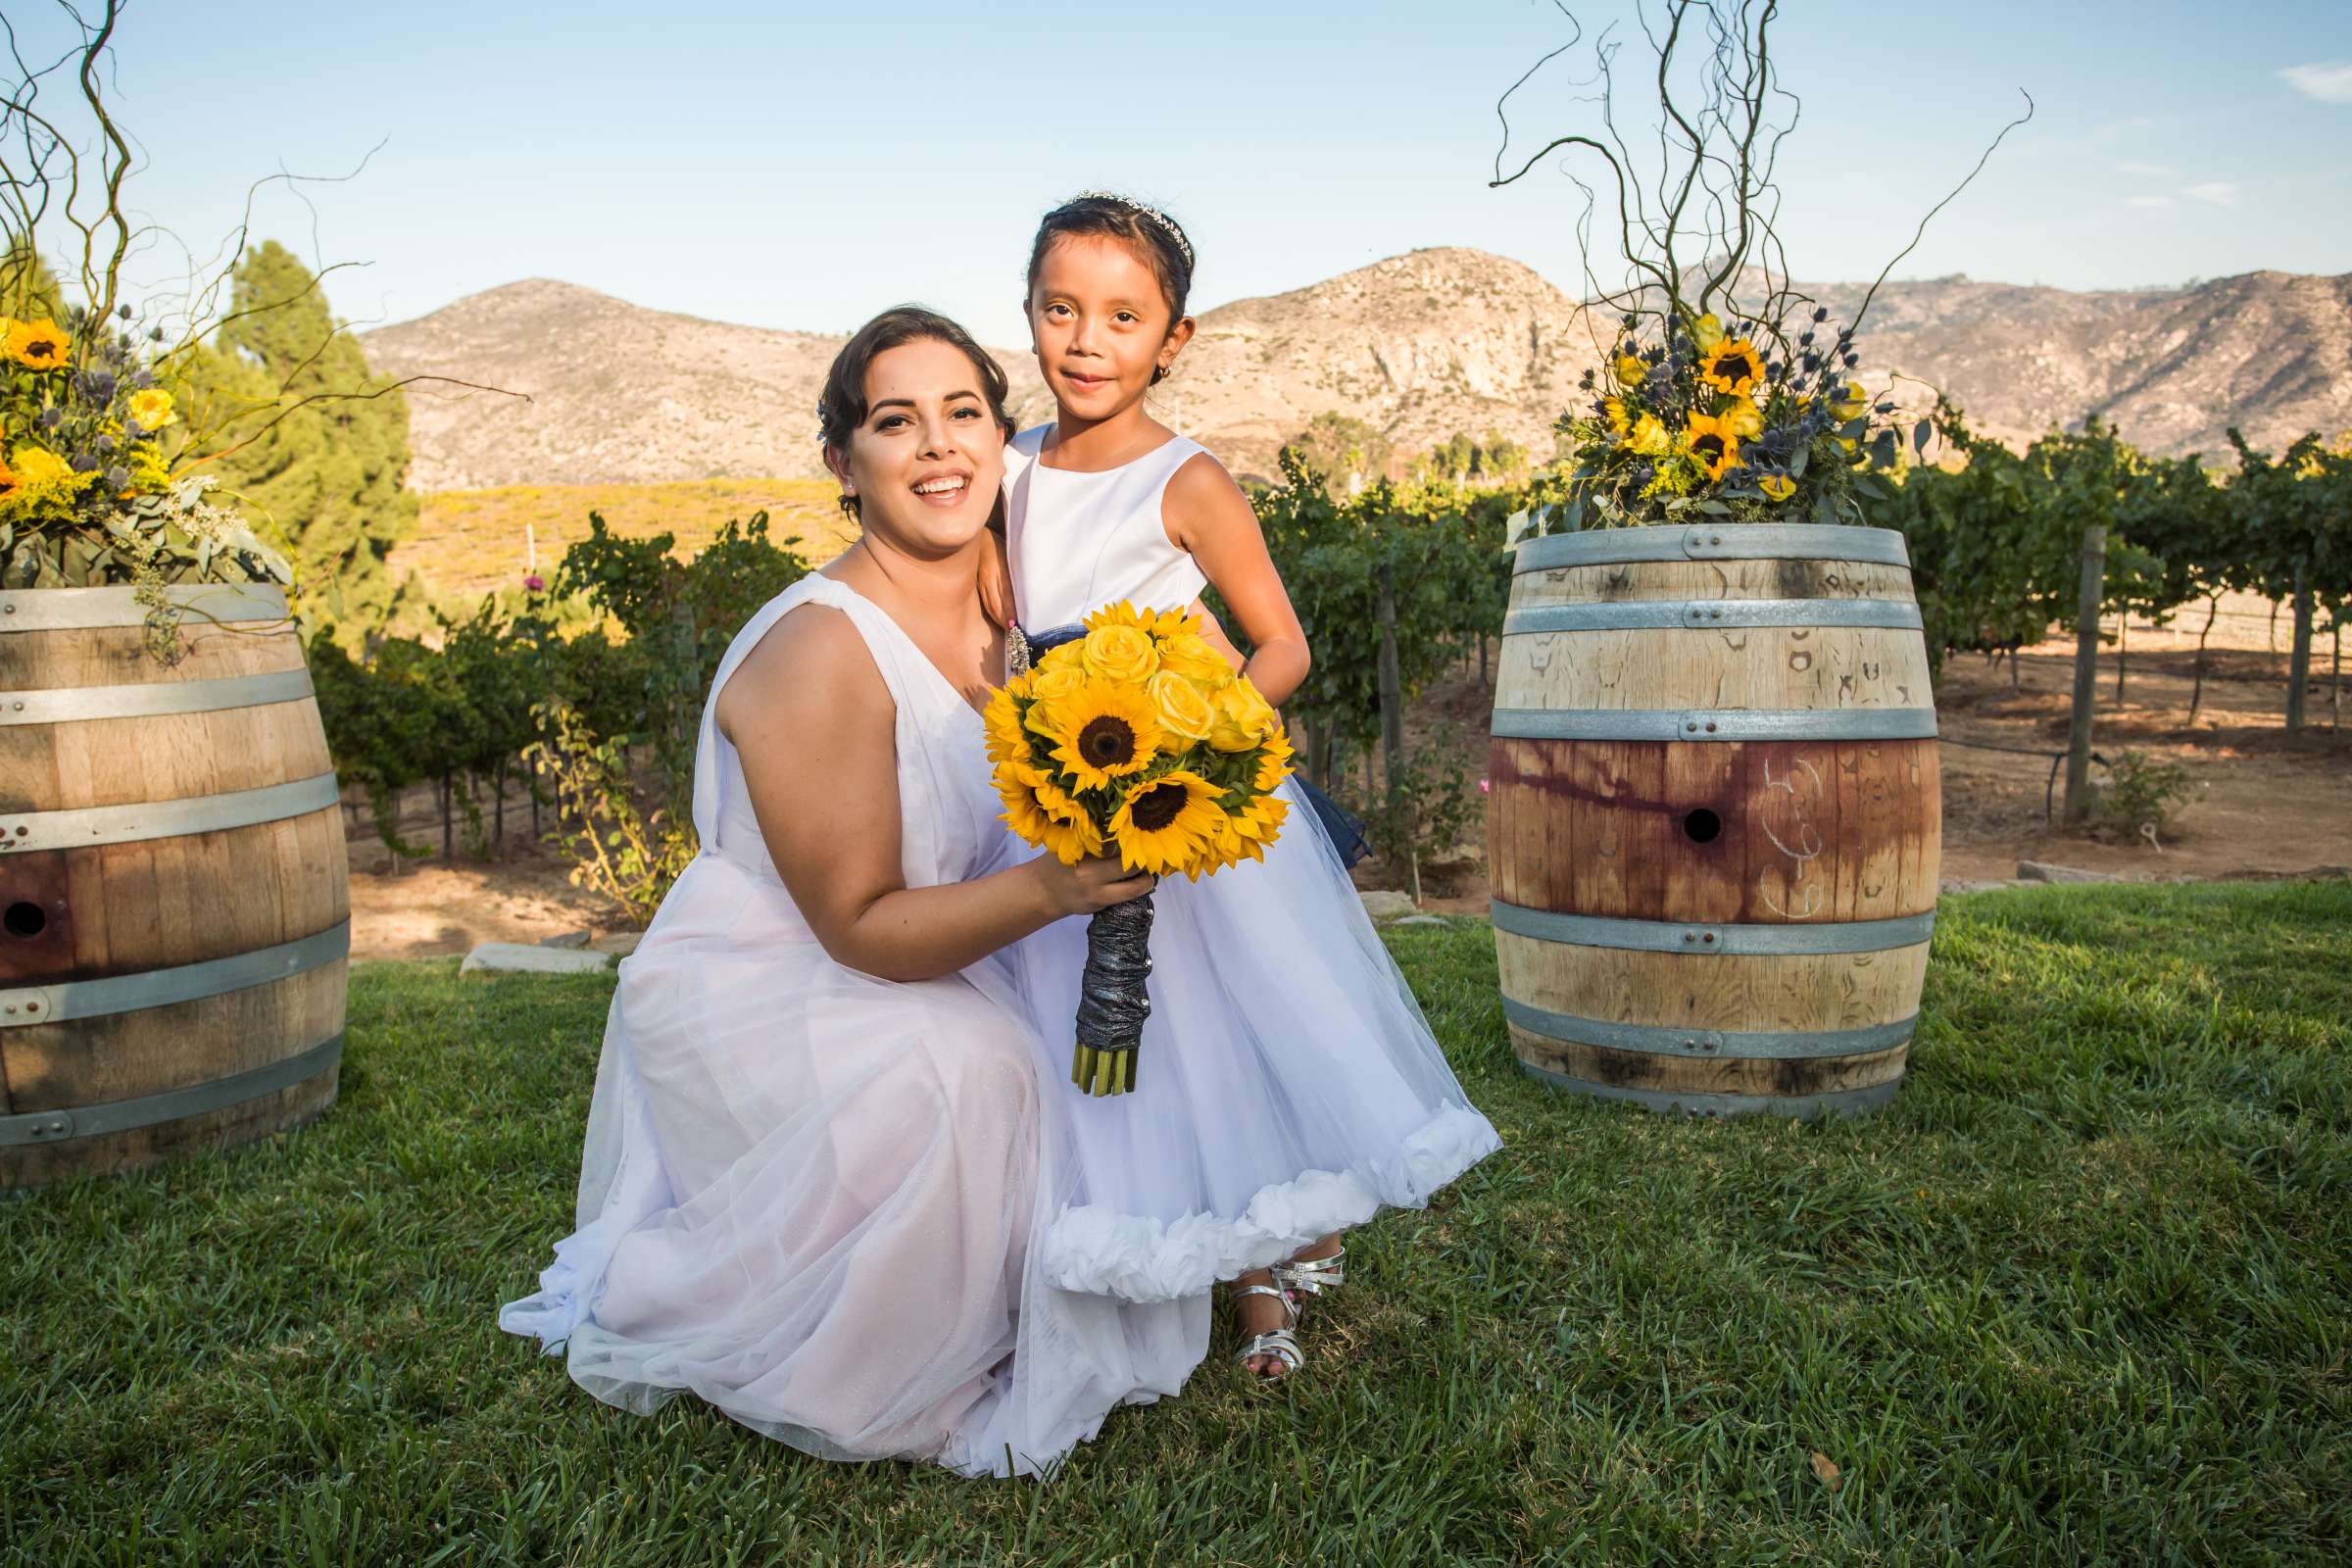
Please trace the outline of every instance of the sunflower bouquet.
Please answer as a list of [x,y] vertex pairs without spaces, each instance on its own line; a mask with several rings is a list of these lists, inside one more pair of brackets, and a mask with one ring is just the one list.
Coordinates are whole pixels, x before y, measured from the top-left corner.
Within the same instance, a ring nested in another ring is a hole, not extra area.
[[166,663],[177,658],[177,612],[162,595],[165,585],[183,582],[289,583],[292,572],[284,557],[260,539],[230,506],[211,494],[213,478],[184,471],[187,444],[167,360],[151,363],[148,349],[124,327],[128,307],[117,318],[101,318],[79,308],[67,313],[67,322],[0,317],[0,589],[134,585],[141,591],[151,651]]
[[[1016,835],[1072,865],[1086,856],[1115,855],[1128,870],[1198,878],[1246,859],[1260,859],[1284,823],[1289,804],[1273,792],[1292,770],[1293,752],[1273,708],[1201,635],[1200,623],[1186,612],[1139,611],[1122,601],[1086,617],[1083,636],[1056,647],[999,690],[986,712],[988,750],[1008,825]],[[1137,1080],[1137,1051],[1146,1014],[1151,901],[1147,896],[1094,915],[1078,1014],[1072,1080],[1098,1096],[1133,1091]]]
[[[1664,312],[1664,342],[1642,342],[1643,315],[1626,314],[1603,369],[1582,376],[1591,403],[1557,422],[1572,463],[1562,525],[1570,529],[1715,519],[1734,522],[1861,522],[1864,503],[1888,499],[1892,493],[1873,471],[1894,467],[1901,438],[1882,416],[1895,412],[1850,377],[1859,361],[1850,326],[1831,331],[1824,308],[1790,320],[1722,320],[1713,313],[1695,314],[1678,304]],[[1931,427],[1923,419],[1912,433],[1914,447],[1924,449]]]

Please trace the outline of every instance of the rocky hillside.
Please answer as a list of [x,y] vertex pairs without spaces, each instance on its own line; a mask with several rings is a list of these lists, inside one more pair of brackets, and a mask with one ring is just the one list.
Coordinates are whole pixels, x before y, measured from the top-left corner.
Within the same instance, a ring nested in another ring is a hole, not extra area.
[[[812,406],[838,337],[732,325],[641,308],[564,283],[532,279],[470,297],[423,318],[365,334],[370,364],[383,372],[449,376],[524,395],[413,389],[416,488],[820,475]],[[1954,278],[1887,284],[1865,324],[1866,375],[1916,402],[1919,382],[1948,390],[1981,428],[2014,441],[2096,410],[2148,451],[2221,453],[2228,424],[2274,448],[2305,430],[2352,428],[2352,278],[2256,272],[2175,290],[2080,293]],[[1386,430],[1400,453],[1491,429],[1541,452],[1581,369],[1598,362],[1592,328],[1577,303],[1525,266],[1474,250],[1436,248],[1387,260],[1287,294],[1231,303],[1201,315],[1196,343],[1155,398],[1163,418],[1205,442],[1242,474],[1270,474],[1277,446],[1325,410],[1348,413]],[[1000,349],[1024,424],[1051,412],[1027,353]],[[1814,289],[1840,319],[1860,301],[1858,285]]]

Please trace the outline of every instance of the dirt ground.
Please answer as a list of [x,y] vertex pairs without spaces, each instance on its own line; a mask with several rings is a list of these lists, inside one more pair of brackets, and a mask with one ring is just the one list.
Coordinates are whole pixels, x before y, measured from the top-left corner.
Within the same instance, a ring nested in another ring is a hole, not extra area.
[[[2055,641],[2023,651],[2014,667],[1960,654],[1947,662],[1938,694],[1944,786],[1944,873],[1947,889],[2010,879],[2023,858],[2144,879],[2277,877],[2352,866],[2352,732],[2330,728],[2329,648],[2316,649],[2309,728],[2293,739],[2283,731],[2286,658],[2266,648],[2262,628],[2241,623],[2238,636],[2217,635],[2196,723],[2188,723],[2197,616],[2185,636],[2132,629],[2123,698],[2117,699],[2115,649],[2102,654],[2094,751],[2109,759],[2134,748],[2186,767],[2192,788],[2174,829],[2159,842],[2103,842],[2044,821],[2050,758],[1978,749],[1983,744],[2049,754],[2065,749],[2073,646]],[[369,830],[351,840],[355,958],[457,955],[483,941],[528,942],[583,930],[598,942],[630,929],[623,910],[568,883],[565,864],[533,845],[518,795],[507,814],[507,837],[496,859],[395,861]],[[1437,684],[1410,711],[1407,743],[1417,746],[1450,727],[1459,764],[1472,781],[1484,774],[1490,692],[1468,668]],[[1440,913],[1485,913],[1487,894],[1481,850],[1474,842],[1424,874],[1425,906]],[[1372,862],[1357,870],[1360,887],[1404,886],[1403,878]],[[421,793],[412,798],[407,832],[436,838]]]

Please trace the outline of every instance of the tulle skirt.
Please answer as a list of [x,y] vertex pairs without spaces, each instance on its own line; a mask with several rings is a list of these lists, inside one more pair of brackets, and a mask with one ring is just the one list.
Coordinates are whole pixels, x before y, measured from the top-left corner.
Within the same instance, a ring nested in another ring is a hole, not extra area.
[[1044,1237],[1044,1272],[1055,1288],[1155,1303],[1196,1297],[1216,1282],[1287,1258],[1324,1234],[1363,1223],[1384,1205],[1416,1206],[1501,1145],[1490,1121],[1470,1104],[1295,780],[1282,786],[1293,807],[1281,836],[1264,858],[1193,881],[1163,878],[1154,894],[1150,1002],[1134,1093],[1095,1099],[1068,1080],[1087,922],[1063,919],[1010,950],[1045,1055],[1039,1074],[1072,1124],[1076,1170]]
[[1207,1348],[1205,1296],[1145,1308],[1051,1286],[1042,1266],[1049,1218],[1070,1204],[1067,1103],[1043,1083],[1042,1054],[998,966],[912,985],[876,979],[831,962],[771,880],[708,855],[692,864],[621,975],[610,1013],[583,1158],[576,1232],[562,1242],[537,1293],[501,1312],[502,1327],[540,1338],[597,1398],[643,1414],[689,1391],[755,1430],[825,1458],[927,1458],[968,1475],[1045,1472],[1116,1405],[1175,1394]]

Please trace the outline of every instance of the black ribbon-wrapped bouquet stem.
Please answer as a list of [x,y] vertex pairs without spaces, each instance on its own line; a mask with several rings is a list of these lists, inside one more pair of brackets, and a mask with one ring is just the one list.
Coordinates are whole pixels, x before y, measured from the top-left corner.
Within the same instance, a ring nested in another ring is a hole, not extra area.
[[1072,1082],[1096,1096],[1132,1092],[1136,1087],[1141,1035],[1151,1007],[1146,984],[1152,967],[1149,944],[1153,915],[1152,894],[1096,912],[1088,922],[1088,955],[1082,972]]

